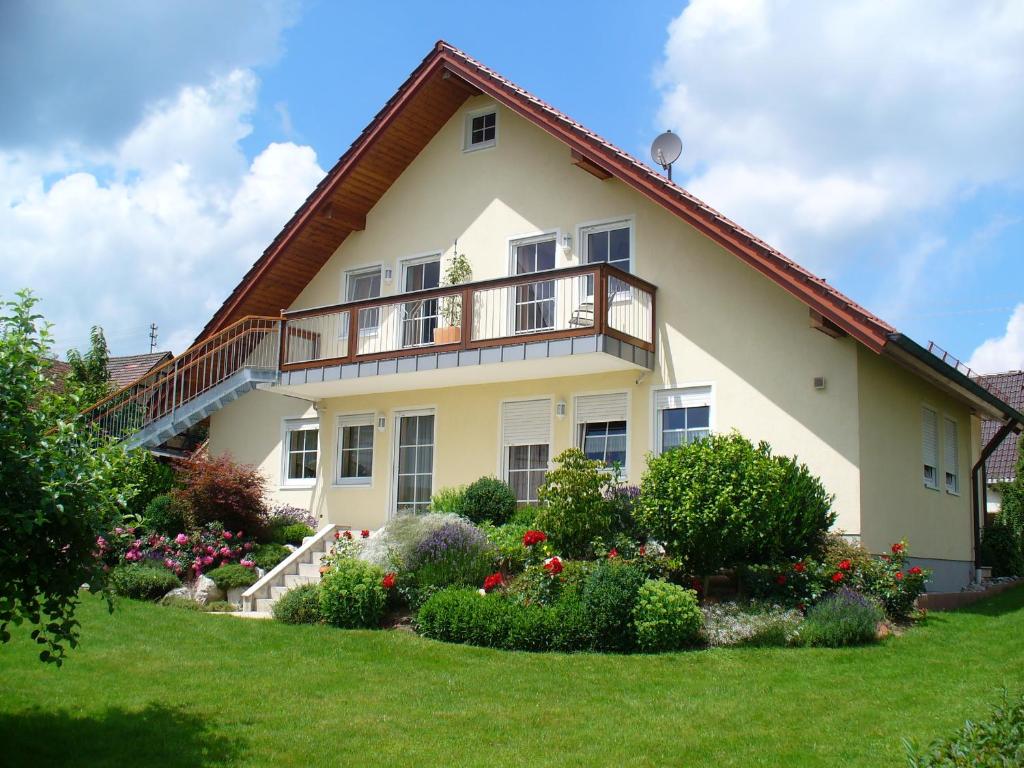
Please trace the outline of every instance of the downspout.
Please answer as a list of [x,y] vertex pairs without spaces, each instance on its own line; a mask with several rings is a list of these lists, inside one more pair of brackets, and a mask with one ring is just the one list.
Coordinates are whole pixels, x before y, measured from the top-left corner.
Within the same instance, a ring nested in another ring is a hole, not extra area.
[[971,479],[972,485],[973,537],[974,564],[976,570],[982,567],[980,552],[981,530],[981,505],[985,504],[987,510],[987,484],[985,480],[985,463],[1010,432],[1018,429],[1021,423],[1011,417],[1000,428],[988,443],[984,446],[977,463],[973,466]]

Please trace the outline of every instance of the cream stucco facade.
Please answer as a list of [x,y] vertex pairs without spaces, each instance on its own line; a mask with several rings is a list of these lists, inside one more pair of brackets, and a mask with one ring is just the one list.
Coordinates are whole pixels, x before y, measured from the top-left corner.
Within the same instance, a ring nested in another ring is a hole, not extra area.
[[[656,398],[664,388],[709,388],[711,430],[736,430],[753,440],[768,440],[778,453],[794,454],[809,465],[834,495],[839,528],[859,537],[876,552],[905,536],[920,557],[963,564],[971,559],[970,458],[977,454],[970,408],[920,378],[845,337],[834,338],[811,327],[807,306],[673,214],[613,178],[601,180],[570,164],[566,147],[531,123],[497,105],[498,139],[494,148],[463,152],[465,114],[493,105],[486,97],[475,97],[440,130],[367,215],[365,230],[351,233],[291,306],[295,310],[344,302],[346,271],[379,265],[393,275],[380,286],[382,296],[402,292],[402,261],[436,253],[450,259],[456,247],[471,259],[475,281],[506,276],[513,270],[511,244],[517,239],[553,233],[557,243],[556,268],[580,263],[581,228],[600,222],[627,221],[631,224],[631,272],[658,286],[654,370],[567,361],[529,366],[505,363],[434,376],[414,372],[374,384],[341,380],[313,387],[249,393],[211,417],[210,449],[259,466],[270,479],[276,499],[313,509],[323,520],[359,528],[380,526],[394,510],[396,417],[406,411],[434,413],[433,489],[503,473],[502,402],[519,399],[549,399],[551,456],[577,443],[574,397],[589,393],[626,393],[628,405],[628,481],[639,482],[647,455],[658,448]],[[959,495],[923,487],[921,405],[928,404],[957,424]],[[373,416],[372,478],[362,486],[338,483],[338,418],[358,414]],[[286,420],[319,419],[319,456],[315,482],[299,488],[282,481],[282,436]]]

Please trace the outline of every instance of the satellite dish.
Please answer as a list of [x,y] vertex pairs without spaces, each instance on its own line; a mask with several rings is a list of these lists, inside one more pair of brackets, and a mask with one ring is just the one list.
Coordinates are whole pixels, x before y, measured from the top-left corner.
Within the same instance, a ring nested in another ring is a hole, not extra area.
[[680,137],[669,130],[656,137],[651,147],[651,158],[667,172],[669,181],[672,177],[672,164],[682,155],[682,143]]

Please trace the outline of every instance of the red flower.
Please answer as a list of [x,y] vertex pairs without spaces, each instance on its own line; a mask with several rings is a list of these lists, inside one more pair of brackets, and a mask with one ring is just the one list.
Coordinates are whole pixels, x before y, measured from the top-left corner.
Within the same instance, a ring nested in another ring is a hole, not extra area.
[[843,559],[838,565],[838,569],[841,571],[848,571],[851,569],[852,565],[851,561],[848,559]]
[[776,578],[776,583],[780,585],[785,585],[787,581],[787,578],[785,574],[779,574]]
[[643,545],[641,545],[638,550],[638,554],[642,557],[646,556],[646,547]]
[[486,577],[483,585],[484,591],[488,593],[504,584],[504,578],[500,572],[496,572]]
[[334,536],[335,540],[339,540],[341,537],[341,533],[340,531],[336,531],[334,534]]
[[840,572],[836,572],[831,576],[833,583],[838,583],[842,582],[844,578],[844,574]]
[[919,575],[922,573],[922,569],[918,566],[914,566],[909,569],[909,574],[914,575]]
[[798,562],[793,565],[793,570],[798,573],[804,573],[806,570],[806,566],[803,562]]
[[902,581],[903,577],[903,573],[899,571],[898,571],[894,574],[894,578],[898,581]]
[[905,549],[905,545],[901,542],[897,542],[892,545],[891,550],[893,554],[897,554],[902,553]]
[[691,579],[691,588],[695,591],[699,593],[703,591],[703,585],[700,579],[695,577]]
[[342,534],[343,537],[348,540],[352,540],[353,536],[352,532],[349,530],[345,530]]
[[545,560],[544,568],[550,575],[554,576],[562,572],[563,566],[561,559],[556,556],[549,558],[546,562]]
[[616,547],[615,549],[614,546],[608,553],[608,558],[611,559],[618,557],[619,554]]
[[361,538],[369,538],[371,532],[367,529],[363,529],[361,532]]
[[532,529],[525,532],[523,536],[523,545],[529,547],[547,540],[547,537],[545,533],[539,530],[532,530]]
[[389,590],[395,587],[396,581],[396,574],[393,572],[386,573],[381,582],[381,586],[386,590]]

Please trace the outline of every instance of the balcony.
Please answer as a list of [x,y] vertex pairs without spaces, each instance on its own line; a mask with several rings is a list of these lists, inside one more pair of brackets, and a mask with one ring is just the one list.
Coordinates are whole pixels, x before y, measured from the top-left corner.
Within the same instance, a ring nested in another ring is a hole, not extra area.
[[[654,350],[655,286],[610,265],[587,265],[284,313],[281,327],[280,388],[301,388],[303,394],[317,397],[366,392],[591,373],[614,370],[653,368]],[[402,374],[421,373],[436,372],[409,379]]]

